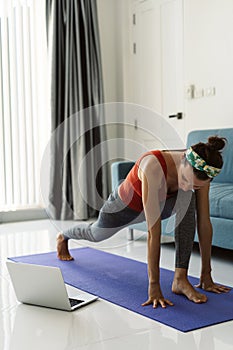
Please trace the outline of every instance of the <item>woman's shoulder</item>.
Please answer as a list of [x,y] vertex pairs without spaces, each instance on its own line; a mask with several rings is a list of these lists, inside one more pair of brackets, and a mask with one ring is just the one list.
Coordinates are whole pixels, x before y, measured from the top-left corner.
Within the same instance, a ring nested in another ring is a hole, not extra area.
[[156,172],[156,170],[161,170],[162,167],[163,171],[166,170],[166,162],[160,150],[151,150],[149,151],[144,153],[139,159],[137,163],[139,168],[144,171],[151,171]]

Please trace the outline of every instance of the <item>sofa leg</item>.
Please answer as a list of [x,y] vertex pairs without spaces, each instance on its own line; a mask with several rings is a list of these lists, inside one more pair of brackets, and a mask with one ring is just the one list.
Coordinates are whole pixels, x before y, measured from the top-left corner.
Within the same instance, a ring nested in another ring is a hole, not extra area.
[[132,231],[135,231],[131,228],[128,229],[127,239],[131,241],[134,240],[134,232]]

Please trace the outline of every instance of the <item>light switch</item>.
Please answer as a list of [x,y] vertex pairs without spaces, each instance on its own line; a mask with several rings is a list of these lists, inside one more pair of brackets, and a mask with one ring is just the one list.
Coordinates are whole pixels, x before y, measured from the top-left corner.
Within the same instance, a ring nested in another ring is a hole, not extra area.
[[195,85],[192,84],[190,85],[185,88],[185,94],[187,99],[193,99],[194,97]]
[[207,97],[214,96],[216,94],[216,90],[215,87],[211,86],[213,87],[209,87],[205,89],[205,96]]
[[204,90],[201,88],[197,88],[199,89],[195,89],[194,92],[194,98],[202,98],[204,95]]

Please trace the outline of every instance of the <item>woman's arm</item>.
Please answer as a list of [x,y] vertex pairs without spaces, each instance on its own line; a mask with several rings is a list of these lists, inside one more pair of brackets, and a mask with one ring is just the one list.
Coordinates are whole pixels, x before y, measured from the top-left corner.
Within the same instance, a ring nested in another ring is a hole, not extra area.
[[218,293],[229,291],[229,288],[219,285],[215,284],[212,279],[211,274],[211,259],[212,237],[213,233],[212,226],[210,219],[209,202],[209,191],[210,183],[202,188],[196,191],[196,196],[197,218],[197,225],[199,242],[202,265],[200,280],[198,287],[202,288],[206,290]]
[[148,300],[142,306],[152,304],[155,309],[159,304],[165,309],[166,304],[173,305],[170,301],[164,298],[160,286],[160,268],[159,270],[160,255],[161,222],[160,214],[159,191],[164,174],[160,166],[153,155],[153,159],[149,156],[143,160],[140,166],[139,174],[142,184],[142,201],[148,228],[148,238],[147,242],[148,246],[148,275],[149,279]]
[[209,205],[209,183],[207,185],[196,191],[196,197],[197,219],[197,226],[199,242],[201,258],[202,260],[202,268],[201,275],[207,274],[211,274],[211,257],[212,235],[212,225],[210,220]]

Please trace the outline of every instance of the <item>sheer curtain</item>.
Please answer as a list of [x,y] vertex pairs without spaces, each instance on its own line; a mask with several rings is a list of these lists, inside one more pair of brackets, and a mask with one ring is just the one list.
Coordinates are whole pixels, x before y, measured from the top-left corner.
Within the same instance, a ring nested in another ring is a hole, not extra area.
[[50,135],[49,105],[48,92],[48,78],[45,8],[45,1],[36,1],[9,0],[0,2],[0,165],[0,221],[22,220],[43,215],[43,204],[40,194],[40,163]]
[[53,137],[51,139],[51,163],[50,176],[49,215],[54,219],[87,219],[96,216],[102,204],[102,198],[106,198],[108,190],[107,172],[103,162],[103,155],[106,150],[101,145],[105,139],[105,135],[103,106],[99,106],[104,102],[98,23],[97,18],[97,8],[95,0],[47,0],[47,15],[48,39],[51,61],[51,112]]

